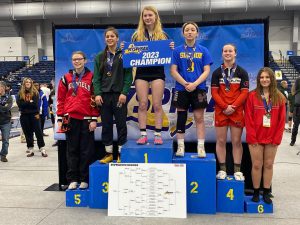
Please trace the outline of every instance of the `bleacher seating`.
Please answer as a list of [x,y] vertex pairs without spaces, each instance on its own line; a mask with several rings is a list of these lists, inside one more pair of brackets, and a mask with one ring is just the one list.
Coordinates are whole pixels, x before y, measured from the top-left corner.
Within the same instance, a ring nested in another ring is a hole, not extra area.
[[290,63],[294,66],[296,70],[300,73],[300,56],[290,56],[289,59]]
[[11,73],[16,71],[25,66],[27,64],[23,61],[1,61],[0,64],[0,77],[6,77]]

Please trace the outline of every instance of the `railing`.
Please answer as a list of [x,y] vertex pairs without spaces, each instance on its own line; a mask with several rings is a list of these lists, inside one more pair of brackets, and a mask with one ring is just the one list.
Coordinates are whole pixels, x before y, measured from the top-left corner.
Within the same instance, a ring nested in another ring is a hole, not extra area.
[[24,56],[0,56],[0,61],[24,61]]

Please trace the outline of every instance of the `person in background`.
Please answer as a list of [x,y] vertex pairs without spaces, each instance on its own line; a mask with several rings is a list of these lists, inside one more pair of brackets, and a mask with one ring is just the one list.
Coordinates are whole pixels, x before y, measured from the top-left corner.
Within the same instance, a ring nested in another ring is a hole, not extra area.
[[50,136],[46,134],[44,132],[44,127],[45,121],[48,116],[48,102],[46,96],[42,90],[41,89],[39,83],[35,82],[34,81],[34,85],[37,90],[38,90],[39,94],[39,111],[40,117],[41,129],[44,137],[45,136]]
[[230,43],[231,44],[225,44],[222,49],[222,53],[223,63],[213,72],[211,82],[212,97],[215,102],[215,115],[216,145],[216,152],[220,168],[217,175],[217,179],[225,179],[227,175],[226,160],[226,146],[228,129],[230,129],[234,167],[234,179],[243,181],[245,179],[241,170],[241,165],[243,150],[241,139],[243,128],[245,124],[244,119],[244,106],[249,90],[249,80],[248,73],[240,66],[236,62],[237,50],[235,45]]
[[[287,119],[286,117],[286,122],[288,122],[288,97],[290,93],[288,88],[288,84],[286,80],[282,80],[280,83],[280,85],[278,89],[281,93],[282,93],[286,100],[286,113]],[[289,129],[291,129],[290,125],[286,130],[289,131]]]
[[[50,90],[52,91],[50,92],[48,104],[49,104],[50,113],[50,117],[53,129],[53,132],[55,132],[55,125],[56,109],[56,98],[54,82],[53,80],[51,83]],[[52,146],[52,147],[56,147],[58,145],[58,141],[56,141]]]
[[11,125],[11,109],[13,104],[13,100],[11,96],[5,92],[6,88],[6,85],[4,81],[0,81],[0,128],[2,140],[2,146],[0,154],[1,156],[1,161],[4,162],[8,162],[7,157],[9,144],[9,140]]
[[295,101],[295,83],[292,85],[291,92],[288,96],[288,104],[289,108],[288,117],[288,127],[287,132],[292,133],[293,116],[294,107]]
[[208,104],[206,92],[206,80],[210,72],[210,67],[213,62],[210,54],[207,48],[195,42],[199,33],[198,25],[194,22],[190,21],[185,23],[182,27],[182,31],[185,38],[185,42],[183,45],[176,47],[173,53],[173,63],[171,67],[171,74],[176,81],[175,90],[172,100],[172,104],[177,110],[177,140],[178,146],[176,156],[184,156],[185,150],[184,142],[185,126],[187,119],[188,108],[191,106],[193,110],[197,133],[198,142],[197,147],[197,152],[199,157],[206,157],[205,147],[204,149],[205,135],[204,111]]
[[98,54],[95,59],[95,66],[94,71],[93,84],[95,91],[95,98],[96,104],[100,106],[100,110],[102,125],[102,141],[105,146],[106,156],[99,161],[102,163],[110,163],[113,159],[113,118],[115,118],[118,136],[118,143],[119,159],[120,157],[121,149],[127,140],[127,127],[126,123],[127,115],[127,97],[132,81],[132,73],[131,69],[124,69],[123,66],[122,53],[121,49],[117,48],[119,37],[118,31],[114,27],[110,27],[105,30],[105,41],[106,45],[105,49]]
[[282,140],[283,132],[284,132],[286,107],[285,106],[285,96],[276,88],[276,81],[274,73],[270,68],[266,67],[260,69],[257,76],[257,86],[254,90],[250,92],[246,104],[245,113],[246,135],[246,140],[248,144],[252,162],[252,179],[254,190],[254,194],[251,201],[257,202],[260,200],[259,195],[259,190],[262,178],[263,176],[263,201],[268,204],[272,203],[270,196],[270,189],[272,181],[273,171],[273,166],[277,150]]
[[290,146],[294,146],[297,137],[299,125],[300,123],[300,79],[299,77],[295,80],[294,87],[294,100],[293,117],[293,123],[294,121],[292,132]]
[[21,113],[20,120],[23,131],[25,135],[27,146],[27,157],[31,157],[34,156],[33,147],[34,149],[34,143],[33,134],[34,132],[37,139],[37,143],[40,151],[43,157],[47,157],[48,155],[44,147],[45,143],[43,137],[40,124],[40,119],[38,103],[39,103],[39,95],[38,90],[34,87],[33,82],[31,78],[24,78],[17,98],[17,104]]
[[68,170],[66,175],[69,183],[68,189],[72,190],[77,188],[78,182],[80,182],[79,189],[87,189],[89,185],[89,169],[94,151],[94,132],[97,126],[97,119],[99,112],[96,107],[94,100],[92,100],[93,92],[93,86],[92,84],[93,74],[85,65],[87,61],[85,53],[81,51],[74,51],[71,57],[73,68],[61,78],[58,88],[57,99],[57,119],[58,130],[62,131],[62,125],[67,123],[66,137],[67,147],[67,158]]
[[[160,145],[164,143],[163,142],[161,134],[162,126],[163,115],[162,100],[164,91],[165,83],[165,77],[164,66],[155,66],[151,67],[137,67],[135,77],[135,86],[139,104],[138,109],[138,120],[140,131],[140,136],[137,141],[137,143],[142,145],[148,143],[147,132],[146,133],[147,120],[148,98],[149,89],[151,84],[152,97],[152,101],[154,112],[155,121],[154,144]],[[162,26],[158,12],[156,8],[152,6],[145,6],[141,12],[137,30],[135,32],[132,36],[132,41],[151,41],[164,40],[168,39],[167,34],[163,31]],[[170,48],[174,48],[174,42],[171,41]]]

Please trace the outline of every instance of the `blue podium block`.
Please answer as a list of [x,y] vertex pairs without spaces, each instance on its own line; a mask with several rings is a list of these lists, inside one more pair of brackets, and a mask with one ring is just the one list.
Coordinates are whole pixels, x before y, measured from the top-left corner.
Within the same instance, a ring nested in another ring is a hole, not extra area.
[[185,163],[187,172],[187,212],[189,213],[216,214],[216,162],[214,154],[207,154],[207,158],[198,158],[196,153],[185,153],[185,157],[178,157],[174,156],[173,163]]
[[245,203],[245,212],[248,213],[257,213],[262,214],[269,213],[273,213],[273,204],[267,204],[262,200],[262,196],[260,196],[260,201],[258,202],[254,202],[251,200],[252,196],[246,196],[244,197]]
[[121,162],[124,163],[172,163],[173,149],[173,141],[171,140],[165,140],[163,144],[161,145],[154,145],[153,142],[149,143],[145,145],[137,145],[135,141],[131,140],[129,140],[124,146],[123,144],[121,155]]
[[236,181],[233,176],[229,176],[225,178],[227,179],[221,180],[217,180],[217,212],[230,213],[244,213],[244,181]]
[[92,208],[107,209],[108,205],[108,186],[109,188],[108,177],[109,168],[108,164],[101,164],[98,160],[89,166],[89,187],[90,191],[89,200],[89,207]]
[[87,207],[89,204],[89,189],[82,190],[78,189],[74,190],[66,190],[66,206],[69,207]]

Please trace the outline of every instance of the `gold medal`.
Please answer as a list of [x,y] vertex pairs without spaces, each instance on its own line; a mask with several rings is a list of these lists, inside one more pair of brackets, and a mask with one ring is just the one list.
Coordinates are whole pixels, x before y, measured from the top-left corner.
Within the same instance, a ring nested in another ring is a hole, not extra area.
[[107,77],[108,75],[109,77],[112,75],[111,71],[108,71],[107,73]]
[[73,91],[72,96],[76,96],[76,93],[74,92]]

